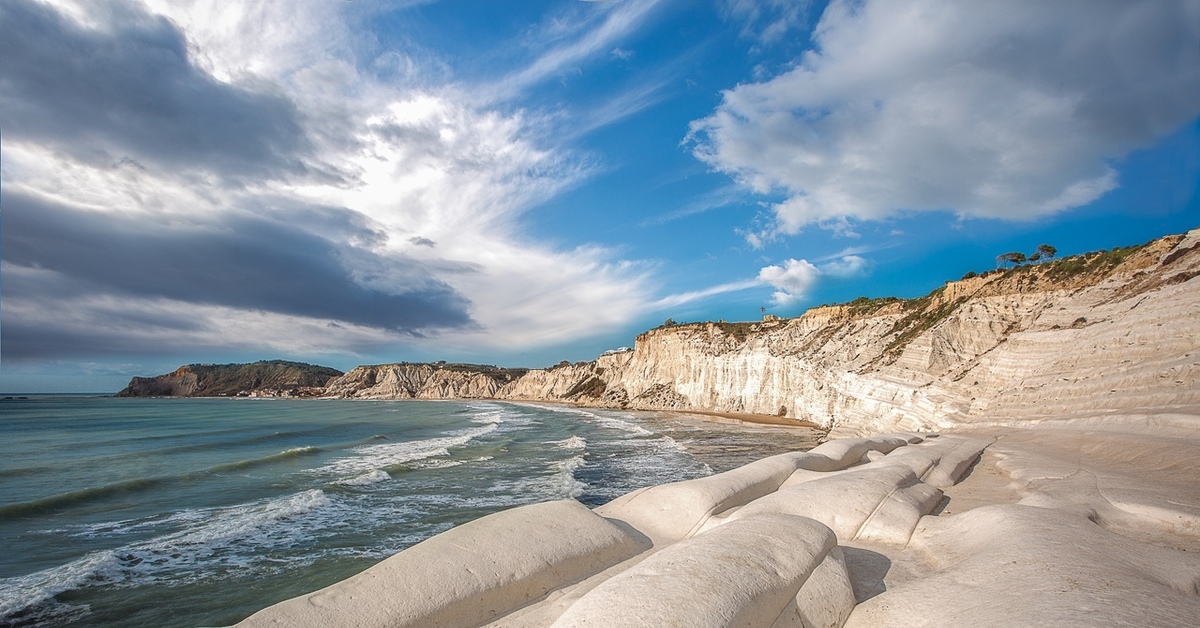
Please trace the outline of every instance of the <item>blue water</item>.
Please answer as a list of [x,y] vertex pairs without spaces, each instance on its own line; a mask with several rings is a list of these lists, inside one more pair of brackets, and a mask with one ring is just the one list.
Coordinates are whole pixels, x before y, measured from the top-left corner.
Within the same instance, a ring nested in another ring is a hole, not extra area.
[[511,506],[571,497],[593,507],[642,486],[709,475],[782,450],[811,448],[817,435],[810,432],[721,425],[670,415],[489,402],[197,399],[129,399],[63,396],[0,400],[0,626],[214,626],[231,624],[267,605],[341,580],[400,550],[451,527]]

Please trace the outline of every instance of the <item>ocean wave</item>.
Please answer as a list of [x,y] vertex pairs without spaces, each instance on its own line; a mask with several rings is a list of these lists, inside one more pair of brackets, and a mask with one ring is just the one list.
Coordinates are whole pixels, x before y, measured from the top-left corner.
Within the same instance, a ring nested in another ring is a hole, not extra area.
[[405,466],[411,469],[442,469],[451,468],[475,462],[483,462],[493,460],[493,456],[482,456],[477,458],[469,459],[446,460],[442,459],[426,459],[414,462]]
[[685,445],[670,436],[663,435],[660,438],[643,441],[661,451],[672,451],[676,452],[689,453]]
[[177,477],[160,477],[156,478],[139,478],[60,494],[35,500],[8,505],[0,507],[0,517],[5,518],[28,517],[64,508],[77,504],[109,497],[115,495],[152,489],[181,479]]
[[391,479],[391,475],[381,469],[376,469],[363,474],[345,479],[337,480],[335,484],[350,486],[366,486],[386,481]]
[[80,504],[109,498],[115,495],[142,492],[174,484],[206,478],[215,473],[238,471],[258,466],[271,464],[302,456],[318,453],[321,449],[311,446],[293,448],[263,457],[216,465],[208,468],[172,476],[165,476],[130,479],[97,487],[93,487],[0,507],[0,517],[27,517],[63,509]]
[[470,421],[474,423],[502,425],[507,428],[517,428],[526,426],[532,423],[532,419],[520,412],[511,404],[471,403],[467,407]]
[[561,497],[576,498],[582,496],[589,486],[575,477],[575,472],[585,464],[584,456],[580,455],[553,464],[557,472],[553,479],[555,492]]
[[[330,506],[332,502],[322,491],[314,489],[282,497],[233,507],[194,511],[189,515],[202,523],[177,532],[108,550],[95,551],[71,562],[19,577],[0,579],[0,620],[25,619],[49,613],[78,612],[55,602],[54,597],[68,591],[97,586],[135,586],[168,574],[172,582],[179,583],[198,578],[210,578],[218,567],[226,569],[252,568],[265,548],[291,546],[307,533],[304,526],[293,525],[296,518]],[[239,548],[247,551],[230,551]]]
[[[590,422],[603,426],[619,430],[637,436],[648,436],[656,433],[632,421],[623,419],[610,412],[600,412],[566,406],[556,406],[551,409],[559,413],[585,417]],[[632,419],[631,415],[624,415],[628,418]]]
[[52,467],[44,466],[34,466],[32,467],[20,467],[9,469],[0,469],[0,479],[14,478],[45,473],[56,470]]
[[320,448],[313,446],[304,446],[289,449],[267,456],[214,466],[207,469],[203,472],[220,472],[241,470],[291,459],[321,452]]
[[586,449],[587,443],[586,439],[577,435],[573,435],[565,440],[551,442],[555,445],[563,449],[574,450],[582,450]]
[[607,427],[616,429],[637,436],[650,436],[656,433],[633,422],[616,417],[599,414],[593,414],[598,424]]
[[450,432],[446,436],[422,440],[358,446],[351,450],[355,455],[338,459],[311,471],[320,475],[355,475],[378,469],[390,469],[418,460],[449,455],[449,448],[463,446],[474,439],[497,430],[495,423],[475,428]]

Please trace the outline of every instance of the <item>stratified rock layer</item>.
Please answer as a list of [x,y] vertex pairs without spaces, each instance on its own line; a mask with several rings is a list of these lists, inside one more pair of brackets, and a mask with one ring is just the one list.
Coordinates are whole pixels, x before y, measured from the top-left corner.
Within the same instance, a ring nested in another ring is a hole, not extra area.
[[897,430],[932,430],[971,425],[1027,424],[1045,420],[1116,413],[1160,416],[1200,406],[1200,277],[1200,229],[1135,247],[1013,269],[950,283],[926,297],[908,301],[882,300],[816,308],[795,319],[745,323],[701,323],[660,328],[640,335],[633,350],[603,356],[594,362],[532,371],[496,392],[499,398],[559,401],[622,408],[720,411],[778,415],[807,420],[832,429],[835,435],[858,435]]
[[524,369],[504,369],[491,366],[451,364],[402,364],[393,364],[356,367],[344,375],[329,382],[324,393],[324,397],[371,399],[454,399],[495,398],[501,388],[526,372]]

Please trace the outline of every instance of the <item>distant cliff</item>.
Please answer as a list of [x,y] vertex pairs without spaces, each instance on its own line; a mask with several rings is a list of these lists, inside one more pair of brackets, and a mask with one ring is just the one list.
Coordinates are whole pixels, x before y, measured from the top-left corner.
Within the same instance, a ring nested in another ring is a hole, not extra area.
[[441,362],[434,364],[415,364],[405,363],[367,366],[360,366],[328,383],[322,396],[337,398],[393,399],[427,399],[494,398],[502,388],[524,375],[528,369],[506,369],[488,365],[452,364]]
[[148,397],[171,396],[194,397],[231,396],[315,396],[323,392],[326,384],[332,379],[342,375],[341,371],[327,367],[295,362],[273,360],[244,364],[195,364],[183,366],[171,373],[154,377],[134,377],[128,386],[116,395],[120,397]]
[[609,407],[763,413],[809,420],[844,434],[944,428],[964,424],[1008,424],[1083,416],[1130,415],[1168,420],[1172,412],[1200,407],[1200,279],[1200,230],[1135,246],[991,272],[949,283],[921,299],[860,299],[847,304],[814,308],[796,319],[743,323],[697,323],[658,328],[639,335],[634,350],[604,356],[593,362],[530,372],[497,392],[500,398],[554,400]]

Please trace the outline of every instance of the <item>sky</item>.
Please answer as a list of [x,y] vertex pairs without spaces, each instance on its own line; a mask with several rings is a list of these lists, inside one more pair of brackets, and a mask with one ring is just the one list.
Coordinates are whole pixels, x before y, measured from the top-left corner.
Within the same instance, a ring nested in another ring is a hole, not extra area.
[[664,322],[799,316],[809,307],[867,296],[918,297],[967,272],[992,269],[998,254],[1052,244],[1062,255],[1143,242],[1200,225],[1200,0],[987,1],[619,0],[607,1],[251,0],[4,0],[0,10],[0,392],[114,392],[136,375],[157,375],[187,363],[293,359],[347,369],[359,364],[445,360],[531,367],[591,359]]

